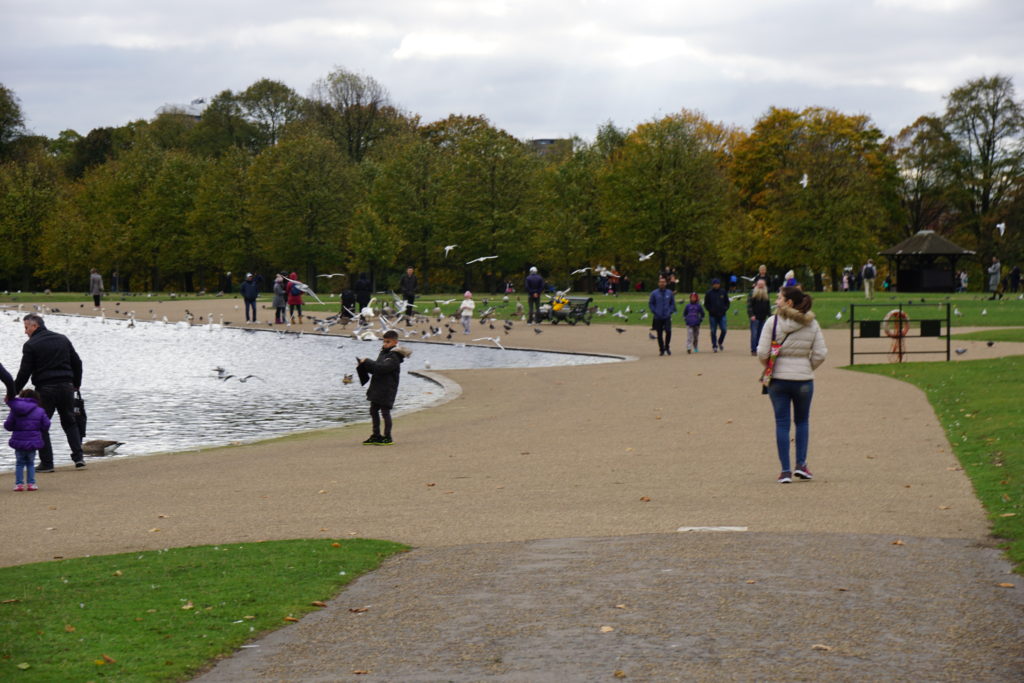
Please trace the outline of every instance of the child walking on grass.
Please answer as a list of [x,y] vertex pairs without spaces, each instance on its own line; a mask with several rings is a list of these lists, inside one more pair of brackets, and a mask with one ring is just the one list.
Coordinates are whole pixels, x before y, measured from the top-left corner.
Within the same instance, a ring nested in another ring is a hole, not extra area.
[[699,328],[704,316],[704,310],[700,303],[699,295],[695,292],[692,292],[689,299],[689,303],[685,307],[683,313],[684,320],[687,326],[687,354],[698,352]]
[[43,431],[49,431],[50,419],[40,404],[40,396],[34,389],[26,388],[9,401],[10,412],[4,423],[5,430],[13,432],[8,444],[15,450],[16,460],[15,476],[17,480],[13,491],[36,491],[35,464],[36,451],[44,446]]
[[[389,330],[383,334],[381,351],[375,361],[365,358],[359,359],[357,369],[361,384],[370,383],[366,396],[369,401],[373,432],[371,436],[362,443],[365,445],[389,445],[393,444],[391,409],[394,403],[400,379],[400,367],[405,358],[411,355],[411,350],[398,347],[398,333],[394,330]],[[383,418],[383,433],[381,429],[381,418]]]

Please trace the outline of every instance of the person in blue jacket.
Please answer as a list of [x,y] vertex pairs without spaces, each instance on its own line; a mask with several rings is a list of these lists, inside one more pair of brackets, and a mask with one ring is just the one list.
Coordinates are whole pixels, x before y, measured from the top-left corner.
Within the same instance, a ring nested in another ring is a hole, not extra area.
[[653,328],[656,332],[660,355],[671,355],[670,345],[671,341],[671,318],[677,309],[673,292],[667,288],[667,281],[665,277],[658,277],[658,288],[652,291],[649,298],[649,308],[653,317]]

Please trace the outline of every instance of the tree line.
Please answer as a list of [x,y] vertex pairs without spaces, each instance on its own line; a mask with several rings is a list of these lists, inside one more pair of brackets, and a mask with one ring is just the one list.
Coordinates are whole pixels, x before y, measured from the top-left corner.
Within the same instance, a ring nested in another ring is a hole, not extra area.
[[[815,107],[798,110],[772,106],[749,131],[709,120],[700,112],[687,109],[625,129],[606,122],[589,141],[577,137],[542,146],[517,139],[482,116],[454,115],[429,123],[393,104],[386,89],[371,77],[337,69],[313,84],[305,98],[281,82],[263,79],[240,92],[225,91],[211,98],[199,117],[174,109],[119,127],[96,128],[83,135],[67,129],[53,139],[27,132],[17,94],[0,84],[0,267],[0,288],[83,290],[92,266],[134,291],[223,289],[227,273],[295,271],[312,283],[321,272],[369,273],[378,286],[394,286],[406,264],[418,268],[422,289],[438,290],[472,286],[492,290],[508,279],[518,285],[531,264],[559,285],[587,289],[591,275],[568,275],[583,266],[614,265],[634,282],[653,279],[665,267],[676,268],[684,288],[701,287],[710,276],[753,272],[760,262],[779,272],[794,268],[818,286],[919,230],[930,229],[977,253],[976,271],[994,255],[1011,264],[1022,257],[1021,216],[1024,203],[1024,108],[1009,77],[995,75],[971,80],[947,94],[945,112],[922,116],[894,137],[885,137],[868,116]],[[498,258],[466,266],[474,258],[493,255]]]

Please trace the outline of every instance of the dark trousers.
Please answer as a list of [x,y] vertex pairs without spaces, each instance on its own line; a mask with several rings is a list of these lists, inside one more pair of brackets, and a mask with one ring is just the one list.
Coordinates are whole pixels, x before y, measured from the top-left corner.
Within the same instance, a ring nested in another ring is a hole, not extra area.
[[[391,407],[371,402],[370,410],[373,430],[373,435],[390,437],[392,428]],[[384,427],[383,434],[381,431],[381,417],[383,417]]]
[[656,330],[659,349],[660,353],[670,350],[670,346],[672,334],[670,318],[654,318],[653,323],[653,329]]
[[528,297],[528,311],[527,322],[539,322],[539,313],[540,299],[539,295],[535,297],[531,293]]
[[[59,414],[61,426],[66,435],[72,458],[75,462],[83,462],[83,454],[79,430],[73,414],[74,386],[70,383],[35,386],[41,398],[41,405],[51,419],[55,411]],[[44,445],[39,451],[40,469],[52,469],[54,465],[50,434],[48,430],[42,432]]]
[[249,322],[250,320],[250,308],[252,317],[251,320],[253,322],[257,322],[256,311],[256,300],[244,299],[246,321]]
[[101,295],[96,294],[98,295],[93,295],[94,306],[97,308],[101,307],[100,306],[101,300]]
[[719,316],[709,315],[711,338],[713,349],[717,349],[723,346],[727,330],[727,319],[725,315]]
[[[405,315],[407,319],[413,317],[413,305],[415,301],[415,293],[403,293],[406,303]],[[412,324],[408,319],[406,324]]]

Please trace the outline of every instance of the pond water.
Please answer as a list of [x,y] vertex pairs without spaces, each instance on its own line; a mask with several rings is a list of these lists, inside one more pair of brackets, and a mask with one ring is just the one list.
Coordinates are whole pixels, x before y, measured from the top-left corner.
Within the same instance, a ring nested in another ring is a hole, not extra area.
[[[82,392],[88,414],[88,439],[111,439],[125,442],[116,456],[134,456],[265,439],[294,432],[368,421],[368,404],[357,377],[352,384],[342,384],[343,374],[353,373],[357,357],[377,357],[380,341],[361,342],[347,337],[293,334],[181,323],[137,322],[130,328],[127,321],[54,315],[46,316],[47,327],[70,337],[84,364]],[[444,400],[443,389],[434,382],[408,374],[408,370],[562,366],[614,362],[616,358],[404,341],[414,351],[404,364],[395,412],[417,410]],[[6,310],[0,312],[0,362],[16,376],[25,337],[21,319],[25,312]],[[66,441],[55,414],[51,434],[57,466],[71,462]],[[0,471],[13,470],[14,458],[5,435],[0,453]],[[219,380],[217,368],[234,377]]]

